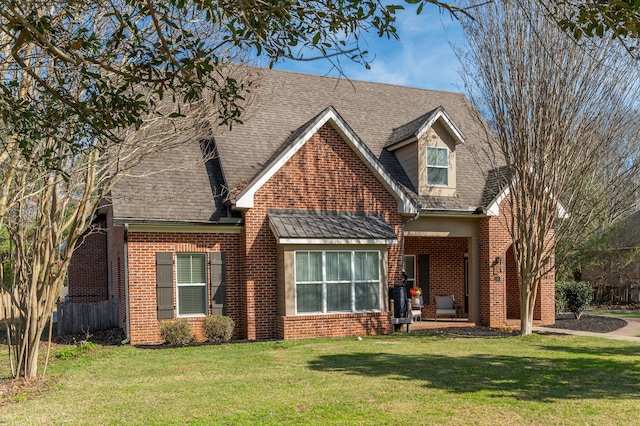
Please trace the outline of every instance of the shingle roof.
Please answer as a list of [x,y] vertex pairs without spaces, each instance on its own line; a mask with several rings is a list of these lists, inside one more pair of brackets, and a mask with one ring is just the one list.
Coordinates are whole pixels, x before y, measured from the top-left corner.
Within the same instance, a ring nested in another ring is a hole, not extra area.
[[[214,163],[196,165],[202,154],[198,145],[165,153],[146,164],[148,168],[164,168],[168,170],[148,178],[124,179],[114,191],[114,214],[122,219],[130,217],[165,220],[188,220],[209,221],[223,214],[221,201],[232,190],[243,187],[265,169],[277,153],[285,148],[294,135],[322,111],[332,106],[396,181],[405,188],[416,201],[445,210],[467,209],[483,206],[487,176],[494,166],[485,154],[484,129],[478,124],[474,111],[463,94],[341,79],[283,71],[260,69],[260,75],[251,94],[251,100],[243,117],[243,124],[234,125],[232,130],[214,129],[215,145],[219,155]],[[464,132],[466,140],[456,148],[457,174],[457,188],[455,197],[428,198],[419,196],[394,154],[384,149],[396,129],[418,122],[441,105],[456,126]],[[171,170],[171,164],[182,164],[179,170]],[[196,164],[190,167],[183,164]]]
[[282,239],[337,239],[360,240],[396,240],[396,234],[380,215],[355,213],[316,211],[284,210],[269,210],[268,215],[272,229],[277,238]]
[[398,127],[393,129],[390,137],[385,146],[390,146],[396,143],[407,139],[412,136],[415,136],[423,124],[430,119],[432,115],[436,114],[437,109],[434,109],[413,120]]

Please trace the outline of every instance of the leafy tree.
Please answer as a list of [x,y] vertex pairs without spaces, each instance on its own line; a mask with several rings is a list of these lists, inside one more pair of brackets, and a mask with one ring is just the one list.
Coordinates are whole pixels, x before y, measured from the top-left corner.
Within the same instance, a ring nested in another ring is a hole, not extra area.
[[[463,19],[463,29],[468,41],[468,50],[461,53],[467,75],[466,82],[473,101],[490,121],[491,135],[495,135],[499,150],[487,153],[492,158],[504,158],[508,172],[503,174],[503,183],[511,188],[506,201],[508,212],[505,225],[510,231],[513,243],[520,294],[522,335],[531,334],[535,301],[540,279],[562,260],[554,258],[553,236],[560,241],[566,235],[578,236],[603,209],[601,202],[607,202],[637,174],[640,163],[636,144],[625,143],[637,140],[640,131],[637,120],[638,77],[636,64],[609,39],[586,39],[578,44],[549,19],[547,10],[537,1],[510,2],[499,0],[473,10],[473,19]],[[602,170],[609,171],[613,177],[604,184]]]
[[[368,66],[368,54],[361,46],[363,36],[370,31],[378,36],[396,37],[395,12],[402,6],[384,5],[378,0],[310,1],[290,0],[270,1],[116,0],[107,2],[95,0],[71,1],[0,0],[0,182],[0,225],[5,225],[15,251],[11,280],[1,291],[10,296],[18,312],[15,321],[7,322],[13,375],[36,377],[39,341],[63,282],[74,245],[89,227],[99,202],[128,170],[148,156],[205,137],[212,126],[240,123],[244,106],[249,102],[255,72],[239,65],[262,61],[270,65],[282,58],[310,59],[301,55],[335,58],[345,57]],[[434,0],[423,0],[420,6],[434,4],[456,13],[456,8]]]
[[640,38],[640,2],[633,0],[617,1],[595,0],[580,1],[572,0],[560,0],[549,3],[549,9],[561,27],[578,40],[583,37],[615,38],[633,57],[640,58],[640,51],[638,51],[638,42]]

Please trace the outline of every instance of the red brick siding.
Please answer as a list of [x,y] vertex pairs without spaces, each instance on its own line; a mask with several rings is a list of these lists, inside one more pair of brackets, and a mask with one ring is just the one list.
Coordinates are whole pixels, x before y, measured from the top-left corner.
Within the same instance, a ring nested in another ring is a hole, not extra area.
[[[160,332],[160,322],[157,318],[156,277],[155,252],[226,252],[227,313],[236,323],[234,338],[242,337],[241,329],[242,325],[241,298],[242,254],[240,234],[180,233],[154,233],[128,232],[128,245],[130,312],[131,344],[153,344],[162,343]],[[188,318],[192,331],[198,340],[203,340],[200,327],[201,318]],[[209,298],[211,289],[207,290]],[[174,290],[174,306],[175,304],[175,288]]]
[[520,309],[519,286],[517,272],[517,268],[513,246],[513,244],[508,247],[505,257],[506,277],[507,319],[520,319]]
[[[245,306],[247,310],[246,332],[249,339],[308,337],[326,333],[335,328],[330,323],[335,321],[332,316],[278,318],[277,256],[276,241],[269,227],[267,213],[268,209],[297,209],[381,213],[399,236],[401,219],[397,211],[397,202],[377,178],[331,126],[326,124],[254,195],[254,207],[244,213],[245,224],[244,233],[246,263],[245,272]],[[401,260],[399,243],[388,247],[388,283],[397,283],[401,281]],[[360,330],[361,325],[353,326],[362,318],[362,314],[354,314],[354,321],[348,331],[336,331],[335,335],[367,334]],[[366,321],[364,326],[377,328],[368,332],[383,333],[389,331],[389,325]],[[304,329],[309,332],[292,332],[291,327],[302,323],[317,324]],[[320,325],[324,320],[328,324]]]
[[[424,298],[423,316],[431,318],[435,317],[434,295],[449,295],[453,294],[457,305],[464,309],[464,255],[468,245],[466,238],[441,238],[407,237],[405,243],[405,255],[416,255],[416,279],[418,280],[420,275],[418,255],[429,255],[429,299]],[[425,291],[426,284],[417,282]]]
[[73,302],[94,302],[108,299],[107,254],[107,238],[105,229],[106,225],[106,219],[102,215],[93,225],[96,230],[86,234],[77,242],[68,270],[69,299]]
[[285,339],[297,339],[313,337],[343,337],[382,334],[386,334],[392,332],[391,315],[389,312],[380,312],[376,313],[335,314],[325,315],[295,316],[281,317],[277,319],[278,334]]
[[[541,324],[551,324],[555,323],[555,260],[552,254],[549,264],[550,265],[550,271],[545,275],[541,279],[538,287],[538,291],[534,313],[534,319],[538,319]],[[554,230],[547,236],[545,245],[549,250],[553,250],[553,246],[555,239]]]

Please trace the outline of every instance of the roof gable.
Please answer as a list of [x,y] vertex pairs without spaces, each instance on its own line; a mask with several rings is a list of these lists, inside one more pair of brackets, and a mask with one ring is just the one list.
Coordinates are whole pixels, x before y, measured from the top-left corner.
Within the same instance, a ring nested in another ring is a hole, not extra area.
[[231,202],[236,208],[245,209],[254,207],[254,195],[278,170],[302,148],[321,127],[328,123],[333,126],[343,139],[354,151],[398,202],[399,213],[417,213],[417,206],[406,192],[390,175],[371,151],[360,139],[331,105],[330,106],[291,134],[281,151],[249,182]]
[[466,138],[459,128],[441,105],[435,109],[399,127],[393,129],[391,136],[385,145],[385,148],[392,151],[417,140],[423,137],[426,133],[439,119],[447,131],[452,137],[456,145],[464,142]]

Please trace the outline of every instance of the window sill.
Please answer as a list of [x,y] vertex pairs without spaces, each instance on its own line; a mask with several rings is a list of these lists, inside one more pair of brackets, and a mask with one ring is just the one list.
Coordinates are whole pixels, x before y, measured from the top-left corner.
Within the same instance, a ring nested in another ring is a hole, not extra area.
[[328,317],[337,316],[346,316],[363,315],[382,312],[380,309],[376,310],[356,311],[351,312],[347,312],[343,311],[339,312],[329,312],[325,313],[319,312],[297,313],[293,316],[301,317],[318,316]]

